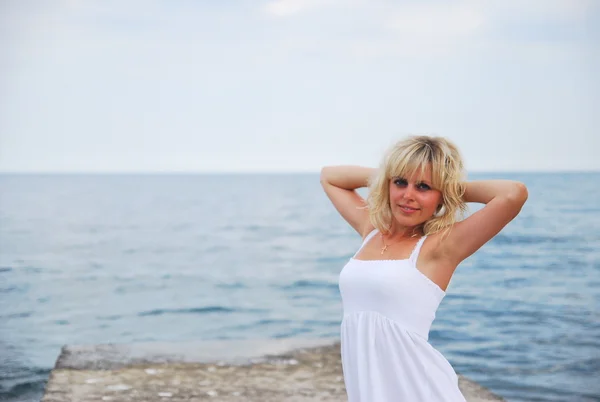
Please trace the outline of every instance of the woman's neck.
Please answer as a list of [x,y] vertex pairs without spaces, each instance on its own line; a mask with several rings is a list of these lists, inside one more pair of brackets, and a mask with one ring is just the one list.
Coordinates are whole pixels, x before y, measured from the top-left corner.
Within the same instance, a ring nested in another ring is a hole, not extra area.
[[421,225],[417,226],[407,227],[409,226],[403,226],[396,224],[392,224],[392,226],[388,232],[384,234],[387,240],[393,240],[399,240],[398,241],[422,236],[423,234]]

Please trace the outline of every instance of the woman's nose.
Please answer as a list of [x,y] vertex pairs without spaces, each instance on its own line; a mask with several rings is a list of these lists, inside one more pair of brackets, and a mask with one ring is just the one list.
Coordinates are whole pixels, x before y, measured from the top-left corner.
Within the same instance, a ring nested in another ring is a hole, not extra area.
[[405,187],[405,190],[403,194],[403,198],[406,199],[413,199],[414,193],[414,187],[410,184]]

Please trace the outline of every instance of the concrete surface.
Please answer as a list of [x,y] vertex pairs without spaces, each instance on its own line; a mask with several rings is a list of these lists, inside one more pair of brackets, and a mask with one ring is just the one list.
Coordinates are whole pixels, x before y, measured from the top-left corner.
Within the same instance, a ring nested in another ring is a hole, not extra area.
[[[121,345],[64,346],[50,377],[41,402],[133,401],[138,402],[170,401],[174,402],[215,401],[286,401],[295,402],[318,401],[346,401],[338,341],[334,339],[272,339],[266,340],[246,340],[174,343],[152,343]],[[459,385],[468,402],[487,402],[503,400],[477,384],[459,375]]]

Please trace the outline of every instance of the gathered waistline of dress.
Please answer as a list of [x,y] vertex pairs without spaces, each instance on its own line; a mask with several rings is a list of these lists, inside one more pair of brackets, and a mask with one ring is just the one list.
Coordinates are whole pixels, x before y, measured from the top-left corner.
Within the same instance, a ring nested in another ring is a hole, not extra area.
[[423,333],[423,332],[405,325],[385,315],[378,311],[374,310],[357,310],[359,311],[354,311],[350,313],[344,313],[341,325],[343,325],[347,318],[353,316],[364,314],[373,314],[378,316],[384,319],[389,321],[389,322],[405,331],[406,331],[419,337],[428,342],[428,333]]

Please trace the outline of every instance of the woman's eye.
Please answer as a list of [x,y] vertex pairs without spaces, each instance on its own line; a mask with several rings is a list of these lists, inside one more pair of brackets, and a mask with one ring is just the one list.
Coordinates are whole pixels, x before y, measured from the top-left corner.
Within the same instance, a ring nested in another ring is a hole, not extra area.
[[424,190],[429,190],[430,188],[430,186],[424,183],[419,183],[418,186],[419,189]]
[[394,184],[395,184],[399,186],[405,186],[407,185],[407,181],[404,179],[396,179],[394,180]]

